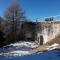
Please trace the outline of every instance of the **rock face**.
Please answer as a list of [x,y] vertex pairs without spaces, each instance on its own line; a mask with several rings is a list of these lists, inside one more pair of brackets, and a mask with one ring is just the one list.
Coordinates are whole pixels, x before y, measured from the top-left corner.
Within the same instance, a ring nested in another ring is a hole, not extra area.
[[[44,21],[46,22],[41,22],[37,24],[38,28],[37,29],[37,39],[41,44],[41,39],[43,42],[43,44],[47,43],[47,42],[52,40],[53,39],[58,35],[60,34],[60,21]],[[41,37],[42,35],[42,39]]]
[[47,42],[46,45],[51,45],[55,43],[60,44],[60,34],[58,34],[55,38],[50,41]]

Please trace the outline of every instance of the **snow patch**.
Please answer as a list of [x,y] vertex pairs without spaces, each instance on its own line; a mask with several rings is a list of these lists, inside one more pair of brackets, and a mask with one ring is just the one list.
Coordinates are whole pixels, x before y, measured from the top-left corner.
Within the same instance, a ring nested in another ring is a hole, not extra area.
[[23,43],[22,41],[12,44],[6,46],[2,48],[2,51],[0,48],[0,53],[1,51],[0,56],[21,56],[31,54],[29,51],[30,48],[30,51],[33,47],[34,48],[38,47],[38,44],[34,42],[28,42],[24,41]]
[[55,49],[60,45],[56,43],[55,43],[50,46],[48,46],[47,50],[51,50]]
[[34,48],[38,47],[38,44],[34,42],[24,42],[26,41],[22,42],[11,44],[8,46],[12,46],[10,45],[14,46],[25,47],[23,46],[27,47]]
[[30,54],[29,51],[24,51],[16,50],[18,51],[13,51],[6,53],[0,53],[0,56],[20,56],[29,55]]

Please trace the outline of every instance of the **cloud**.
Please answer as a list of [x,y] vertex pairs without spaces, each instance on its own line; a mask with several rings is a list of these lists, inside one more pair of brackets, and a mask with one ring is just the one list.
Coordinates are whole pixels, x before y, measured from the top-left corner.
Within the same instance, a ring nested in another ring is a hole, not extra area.
[[39,19],[43,19],[53,17],[53,18],[60,17],[60,15],[56,15],[54,16],[49,16],[41,18]]

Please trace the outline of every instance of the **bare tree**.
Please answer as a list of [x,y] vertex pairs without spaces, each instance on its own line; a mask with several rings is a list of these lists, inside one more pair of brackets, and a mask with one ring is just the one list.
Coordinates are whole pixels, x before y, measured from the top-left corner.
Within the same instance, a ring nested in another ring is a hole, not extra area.
[[15,1],[7,10],[5,13],[5,20],[7,20],[9,25],[8,28],[10,28],[10,31],[13,33],[11,33],[13,36],[15,41],[17,39],[16,36],[17,32],[16,34],[17,28],[20,23],[18,23],[23,17],[24,19],[24,13],[21,8],[20,6],[19,8],[19,6]]

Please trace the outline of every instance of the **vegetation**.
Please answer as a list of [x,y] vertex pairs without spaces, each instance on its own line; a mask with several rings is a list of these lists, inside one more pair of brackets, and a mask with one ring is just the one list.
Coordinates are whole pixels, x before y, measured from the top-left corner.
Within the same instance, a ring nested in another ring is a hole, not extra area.
[[[23,19],[25,20],[26,19],[24,15],[24,13],[20,7],[19,9],[19,5],[15,2],[9,7],[8,8],[5,13],[3,18],[0,17],[0,31],[1,29],[0,34],[0,43],[4,44],[6,45],[11,43],[14,42],[18,41],[18,40],[20,36],[18,35],[20,35],[21,25],[23,23],[19,22]],[[4,29],[2,29],[3,27],[1,20],[2,22],[4,17],[4,20],[5,18],[3,25],[4,23]],[[3,38],[3,33],[5,33],[5,36]],[[4,40],[4,38],[5,38],[5,39]],[[3,42],[4,43],[2,43],[2,42]],[[0,45],[1,45],[2,44],[0,44]]]
[[55,43],[60,44],[60,34],[58,34],[55,38],[50,41],[47,42],[46,45],[51,45]]
[[[35,23],[29,22],[26,21],[26,16],[25,18],[24,13],[20,7],[19,9],[19,5],[16,3],[14,3],[10,6],[9,6],[5,13],[3,19],[1,16],[0,19],[0,47],[7,45],[11,43],[16,42],[21,40],[23,40],[21,41],[26,40],[25,35],[28,30],[29,33],[30,31],[32,36],[31,39],[32,40],[36,39],[35,38]],[[3,21],[3,22],[2,23],[2,21]],[[2,24],[3,24],[3,25],[2,26]]]

